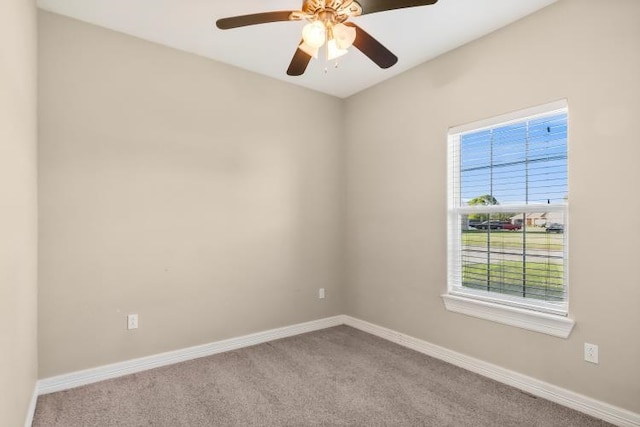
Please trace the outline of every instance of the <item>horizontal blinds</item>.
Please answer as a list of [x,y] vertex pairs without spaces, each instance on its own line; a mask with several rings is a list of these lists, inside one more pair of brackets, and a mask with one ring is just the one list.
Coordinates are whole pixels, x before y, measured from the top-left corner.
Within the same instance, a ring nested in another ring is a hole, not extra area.
[[554,312],[566,308],[566,215],[568,199],[567,174],[567,108],[561,108],[502,124],[449,135],[449,189],[450,205],[449,236],[450,252],[449,273],[450,289],[486,296],[509,303],[531,306]]
[[459,197],[458,206],[463,206],[480,195],[492,195],[501,205],[510,204],[552,204],[563,203],[567,193],[567,112],[557,113],[476,132],[452,135],[453,140],[451,156],[457,159],[458,173],[452,177],[454,186],[453,190]]
[[[457,227],[460,231],[454,255],[458,261],[450,271],[450,278],[460,287],[527,299],[535,299],[542,302],[561,303],[566,299],[565,272],[566,236],[563,227],[556,230],[539,226],[524,225],[518,230],[510,230],[497,228],[477,229],[467,226],[469,220],[466,215],[456,215]],[[556,216],[557,224],[565,224],[564,211]]]

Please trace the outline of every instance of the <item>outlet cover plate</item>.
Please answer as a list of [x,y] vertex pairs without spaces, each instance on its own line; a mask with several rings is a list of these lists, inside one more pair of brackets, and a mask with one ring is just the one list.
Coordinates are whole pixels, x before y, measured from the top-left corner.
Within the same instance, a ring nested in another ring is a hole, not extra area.
[[137,329],[138,327],[138,314],[129,314],[127,317],[127,328],[128,330]]
[[591,363],[598,364],[599,362],[598,346],[594,344],[586,343],[584,345],[584,360]]

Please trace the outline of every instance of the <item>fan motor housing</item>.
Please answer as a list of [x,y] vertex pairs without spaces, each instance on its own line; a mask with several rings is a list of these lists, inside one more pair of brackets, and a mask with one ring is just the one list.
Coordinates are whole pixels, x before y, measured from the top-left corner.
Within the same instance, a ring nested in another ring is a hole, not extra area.
[[335,23],[341,23],[352,17],[361,15],[362,11],[362,7],[354,0],[304,0],[302,7],[302,11],[308,16],[313,16],[313,19],[319,19],[323,20],[327,18],[327,15],[331,15],[331,20]]

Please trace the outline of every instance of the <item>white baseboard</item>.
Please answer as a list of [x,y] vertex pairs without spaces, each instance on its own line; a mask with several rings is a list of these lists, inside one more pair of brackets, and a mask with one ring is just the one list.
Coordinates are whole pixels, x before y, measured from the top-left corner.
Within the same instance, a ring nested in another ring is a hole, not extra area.
[[343,316],[344,324],[441,360],[524,391],[531,394],[595,417],[619,426],[629,427],[633,426],[640,427],[640,414],[623,409],[574,392],[536,379],[483,361],[383,327],[348,316]]
[[640,414],[629,411],[495,365],[480,360],[380,326],[345,315],[332,317],[265,331],[193,347],[131,360],[39,380],[30,405],[30,410],[25,426],[30,427],[35,409],[37,395],[51,393],[172,364],[220,353],[283,338],[344,324],[465,369],[519,389],[534,395],[623,427],[640,427]]
[[35,412],[38,394],[38,382],[34,383],[34,387],[29,405],[25,421],[25,427],[31,427],[33,423]]
[[38,395],[46,394],[69,389],[105,380],[202,357],[250,346],[278,339],[292,336],[340,325],[344,323],[343,316],[336,316],[284,327],[260,332],[234,338],[145,357],[56,376],[39,380],[37,385]]

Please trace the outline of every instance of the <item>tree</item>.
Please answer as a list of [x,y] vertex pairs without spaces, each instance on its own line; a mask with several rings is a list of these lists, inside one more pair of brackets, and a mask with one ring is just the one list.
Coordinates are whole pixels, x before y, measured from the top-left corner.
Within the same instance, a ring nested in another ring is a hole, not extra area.
[[[478,213],[476,214],[470,214],[468,218],[475,221],[486,221],[490,219],[494,220],[504,221],[508,221],[516,214],[512,213],[496,213],[490,218],[490,215],[485,213]],[[494,196],[487,194],[473,198],[469,201],[467,205],[474,206],[483,206],[498,205],[500,204]]]
[[484,205],[482,206],[495,205],[499,205],[499,203],[495,197],[491,195],[487,194],[481,196],[479,196],[472,199],[468,202],[468,205],[473,206]]
[[[493,196],[489,194],[485,194],[471,199],[468,203],[469,206],[481,206],[498,205],[499,203],[497,199]],[[480,221],[484,221],[489,220],[489,214],[479,213],[469,214],[469,220]]]

